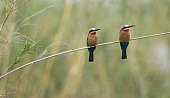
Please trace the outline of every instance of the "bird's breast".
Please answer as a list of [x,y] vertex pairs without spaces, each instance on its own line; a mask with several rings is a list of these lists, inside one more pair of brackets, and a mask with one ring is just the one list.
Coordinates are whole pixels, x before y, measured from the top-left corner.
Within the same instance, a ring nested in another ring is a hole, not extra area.
[[120,32],[119,39],[120,42],[129,42],[130,40],[130,33],[128,32]]
[[97,45],[97,36],[95,35],[89,35],[87,39],[87,45],[89,46],[93,46]]

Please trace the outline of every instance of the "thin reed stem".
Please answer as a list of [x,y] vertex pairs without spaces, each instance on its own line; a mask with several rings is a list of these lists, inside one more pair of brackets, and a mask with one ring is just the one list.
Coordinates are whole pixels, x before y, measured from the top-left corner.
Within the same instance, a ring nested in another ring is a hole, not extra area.
[[[25,67],[33,64],[44,60],[59,56],[66,55],[70,53],[82,50],[89,48],[90,47],[82,47],[80,48],[74,49],[62,52],[48,56],[34,61],[30,62],[19,67],[15,69],[3,74],[3,75],[0,76],[0,80],[1,79],[19,70],[25,68]],[[141,39],[149,38],[158,36],[170,34],[170,32],[164,32],[166,33],[161,33],[150,35],[144,36],[133,38],[132,37],[130,41]],[[119,41],[111,41],[113,42],[108,42],[95,45],[97,46],[101,46],[113,44],[119,43]]]

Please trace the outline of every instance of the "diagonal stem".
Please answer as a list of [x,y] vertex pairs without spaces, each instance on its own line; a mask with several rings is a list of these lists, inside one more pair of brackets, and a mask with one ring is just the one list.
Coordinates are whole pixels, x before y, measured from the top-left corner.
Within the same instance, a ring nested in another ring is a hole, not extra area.
[[[89,48],[90,47],[83,47],[75,49],[74,49],[62,52],[48,56],[34,61],[30,62],[19,67],[13,70],[3,74],[3,75],[0,76],[0,80],[1,79],[19,70],[25,68],[25,67],[33,64],[44,60],[59,56],[70,54],[70,53],[82,50]],[[144,36],[133,38],[132,37],[130,41],[141,39],[149,38],[158,36],[170,34],[170,32],[164,32],[166,33],[161,33],[155,34]],[[102,43],[97,45],[95,46],[101,46],[113,44],[119,43],[119,41],[113,41],[111,42]],[[91,47],[93,47],[92,45]]]

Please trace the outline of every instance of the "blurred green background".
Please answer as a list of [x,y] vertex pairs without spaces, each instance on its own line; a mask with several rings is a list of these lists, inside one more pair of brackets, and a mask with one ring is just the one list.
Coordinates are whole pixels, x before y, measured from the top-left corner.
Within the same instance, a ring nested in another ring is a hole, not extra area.
[[[170,39],[170,35],[138,40],[130,42],[128,49],[128,60],[121,60],[121,53],[119,44],[115,44],[98,47],[95,52],[95,62],[91,63],[88,62],[88,50],[83,50],[63,56],[60,56],[39,62],[14,73],[0,80],[0,95],[1,97],[9,93],[8,97],[11,98],[170,98]],[[102,28],[97,34],[99,43],[114,41],[118,40],[118,33],[121,25],[126,24],[136,24],[135,28],[131,29],[131,33],[132,37],[147,35],[170,31],[170,0],[31,0],[27,4],[16,10],[11,13],[4,27],[0,33],[0,74],[2,75],[5,71],[9,71],[36,59],[64,51],[72,49],[86,46],[86,39],[89,28],[94,27]],[[10,9],[13,0],[0,0],[0,23],[1,25]],[[13,9],[19,7],[27,0],[16,0],[16,4]],[[14,87],[14,89],[10,92],[9,90]],[[33,46],[30,49],[29,46]]]

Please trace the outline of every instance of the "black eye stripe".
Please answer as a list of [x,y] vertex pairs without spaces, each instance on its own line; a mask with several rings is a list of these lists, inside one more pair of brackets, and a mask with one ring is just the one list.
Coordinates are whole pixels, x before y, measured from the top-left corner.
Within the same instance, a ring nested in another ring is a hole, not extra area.
[[128,27],[123,27],[122,30],[126,28]]
[[92,32],[97,30],[91,30],[88,32]]

